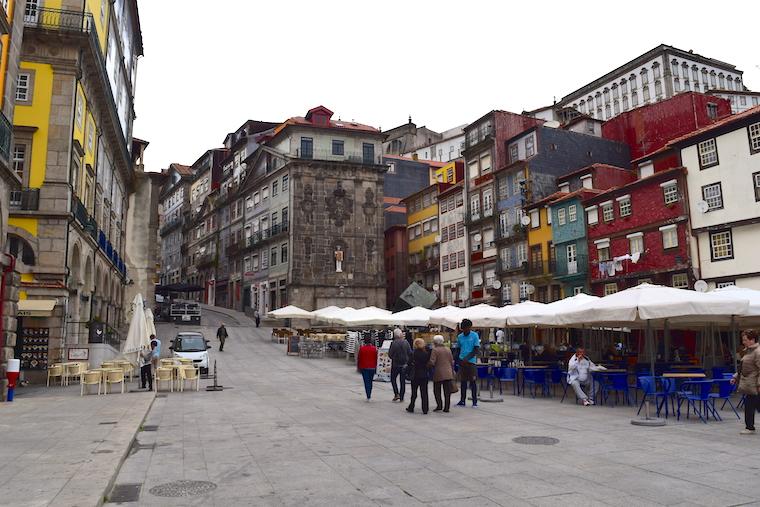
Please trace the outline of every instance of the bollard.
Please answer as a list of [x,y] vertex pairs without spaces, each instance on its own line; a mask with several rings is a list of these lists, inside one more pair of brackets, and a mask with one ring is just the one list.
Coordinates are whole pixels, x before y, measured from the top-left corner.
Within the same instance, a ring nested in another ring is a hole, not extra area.
[[8,390],[7,401],[12,402],[14,398],[14,393],[17,380],[18,380],[20,368],[20,359],[9,359],[8,362],[6,375],[8,380]]

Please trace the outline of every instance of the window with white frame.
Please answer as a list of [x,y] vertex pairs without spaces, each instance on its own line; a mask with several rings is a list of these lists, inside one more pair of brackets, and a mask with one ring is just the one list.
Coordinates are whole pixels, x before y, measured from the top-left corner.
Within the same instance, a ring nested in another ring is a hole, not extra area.
[[680,273],[672,275],[672,287],[677,288],[684,289],[688,289],[688,275],[685,273]]
[[577,207],[574,203],[568,207],[568,216],[569,222],[575,222],[577,219]]
[[630,196],[625,196],[618,199],[620,216],[623,217],[630,216],[632,211],[631,201]]
[[629,243],[629,253],[632,255],[638,253],[640,254],[644,252],[644,248],[643,233],[638,232],[627,236]]
[[513,195],[520,195],[521,193],[522,188],[524,180],[524,178],[520,175],[514,175],[513,178]]
[[732,259],[734,256],[731,229],[710,233],[710,238],[711,256],[713,261]]
[[512,290],[511,283],[507,282],[502,285],[502,303],[505,305],[510,305],[512,302]]
[[529,293],[528,289],[530,284],[526,281],[522,281],[519,285],[519,296],[521,301],[523,300],[527,300],[529,297]]
[[754,190],[755,199],[756,201],[760,201],[760,172],[757,172],[752,175],[753,180]]
[[540,217],[539,210],[535,209],[530,211],[531,228],[536,228],[540,227]]
[[24,72],[20,72],[17,77],[16,96],[16,101],[22,102],[26,102],[30,101],[30,87],[31,77],[29,73]]
[[484,190],[482,195],[483,199],[483,215],[487,217],[493,215],[493,190],[491,189]]
[[489,268],[485,270],[485,276],[486,286],[488,287],[492,287],[495,280],[495,268]]
[[613,221],[614,217],[614,211],[613,207],[612,202],[609,202],[601,204],[602,212],[602,217],[605,222]]
[[526,158],[528,158],[534,155],[535,153],[535,139],[533,134],[532,134],[525,138],[525,146]]
[[594,225],[598,223],[598,210],[597,206],[592,206],[585,209],[587,217],[587,223],[590,225]]
[[520,242],[517,246],[517,258],[518,264],[522,264],[528,261],[528,248],[526,242]]
[[617,283],[609,283],[604,285],[604,295],[607,296],[613,294],[614,294],[619,291],[618,290]]
[[575,295],[582,294],[584,291],[584,287],[582,286],[578,286],[573,288],[573,295]]
[[500,233],[502,237],[507,237],[509,234],[509,226],[508,215],[507,211],[502,211],[499,215],[499,227]]
[[678,193],[678,189],[677,185],[675,181],[662,185],[664,202],[666,205],[676,203],[679,199]]
[[749,139],[750,149],[752,153],[756,153],[760,152],[760,122],[752,124],[748,127],[748,133]]
[[512,267],[511,248],[502,248],[499,253],[500,261],[501,261],[502,269],[509,269]]
[[476,195],[471,196],[470,212],[473,219],[476,219],[480,217],[480,196],[476,194]]
[[482,235],[479,233],[473,233],[470,237],[471,250],[472,252],[476,252],[481,251],[482,247]]
[[709,139],[699,143],[698,146],[699,160],[700,168],[704,169],[718,164],[718,155],[716,141],[715,139]]
[[484,249],[485,248],[489,248],[494,246],[494,230],[491,228],[487,228],[489,229],[484,229],[483,234]]
[[491,157],[490,153],[480,156],[480,175],[486,174],[491,172]]
[[27,145],[20,143],[14,145],[12,157],[12,163],[13,169],[22,181],[23,183],[24,172],[26,167],[27,149]]
[[472,279],[473,287],[481,287],[483,283],[483,276],[482,271],[473,271],[472,275]]
[[716,283],[716,288],[721,288],[725,287],[734,286],[736,285],[735,281],[722,281],[724,282],[720,282]]
[[558,209],[558,225],[565,225],[566,223],[566,210],[564,207]]
[[518,144],[514,143],[510,145],[509,150],[509,162],[512,163],[517,161],[519,156],[519,149]]
[[722,191],[721,182],[710,184],[702,187],[702,195],[703,199],[708,205],[708,211],[723,209]]
[[674,225],[667,226],[661,227],[659,229],[662,235],[663,249],[667,249],[676,248],[678,245],[678,240],[677,227],[678,226]]

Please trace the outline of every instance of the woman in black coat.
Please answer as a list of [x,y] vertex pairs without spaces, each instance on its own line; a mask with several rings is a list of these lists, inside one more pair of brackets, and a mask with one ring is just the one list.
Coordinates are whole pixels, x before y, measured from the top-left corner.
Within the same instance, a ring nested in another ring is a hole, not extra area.
[[428,394],[428,362],[430,358],[430,353],[425,347],[425,341],[418,337],[414,342],[414,349],[409,361],[408,366],[407,378],[411,378],[411,397],[409,406],[405,410],[413,414],[418,389],[421,399],[423,414],[427,414],[429,409]]

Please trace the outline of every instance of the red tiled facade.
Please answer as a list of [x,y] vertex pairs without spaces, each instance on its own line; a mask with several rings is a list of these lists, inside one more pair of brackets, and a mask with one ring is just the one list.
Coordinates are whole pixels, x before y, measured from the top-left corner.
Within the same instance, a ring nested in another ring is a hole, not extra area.
[[408,275],[407,271],[408,259],[408,239],[406,226],[402,225],[392,226],[385,230],[384,237],[384,257],[386,277],[386,300],[390,306],[395,302],[408,285]]
[[[646,281],[657,284],[693,287],[693,281],[691,273],[688,243],[688,218],[685,168],[677,168],[659,172],[648,177],[594,196],[584,201],[585,209],[595,206],[598,219],[596,224],[587,224],[590,281],[592,292],[600,296],[605,295],[605,285],[611,293],[613,283],[618,291]],[[618,259],[632,253],[631,235],[639,235],[643,242],[643,251],[635,263],[630,259]],[[667,183],[676,185],[675,202],[666,205],[665,198]],[[630,214],[621,217],[621,196],[630,196]],[[611,201],[613,218],[605,222],[602,205]],[[675,229],[678,244],[665,246],[665,237],[673,241],[671,229]],[[609,240],[608,260],[600,259],[606,244],[605,240]]]

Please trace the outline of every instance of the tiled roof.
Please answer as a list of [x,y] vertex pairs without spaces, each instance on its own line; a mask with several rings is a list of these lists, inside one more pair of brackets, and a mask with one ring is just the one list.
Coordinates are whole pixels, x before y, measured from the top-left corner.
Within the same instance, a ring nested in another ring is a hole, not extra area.
[[367,132],[380,134],[380,130],[374,127],[350,121],[345,121],[329,119],[329,125],[317,125],[311,122],[304,117],[299,116],[297,117],[292,117],[285,121],[275,130],[275,134],[277,134],[288,126],[305,126],[321,128],[329,128],[339,130]]
[[567,195],[567,192],[557,191],[540,200],[533,203],[525,207],[525,209],[530,209],[538,207],[542,205],[548,204]]
[[605,168],[619,170],[623,171],[630,172],[630,169],[623,168],[618,166],[600,163],[596,163],[586,166],[574,171],[561,176],[556,179],[559,181],[564,180],[571,177],[590,170],[594,168]]
[[551,204],[556,204],[567,200],[575,197],[579,197],[583,200],[604,192],[604,190],[602,190],[591,188],[581,188],[577,190],[569,193],[553,201]]
[[192,174],[192,170],[191,166],[175,163],[171,163],[170,167],[175,169],[180,175],[189,176],[193,175]]

